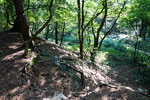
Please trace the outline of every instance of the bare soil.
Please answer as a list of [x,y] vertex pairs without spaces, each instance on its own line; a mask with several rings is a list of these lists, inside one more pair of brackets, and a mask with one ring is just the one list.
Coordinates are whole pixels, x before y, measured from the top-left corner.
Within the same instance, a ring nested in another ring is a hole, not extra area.
[[89,62],[82,60],[78,59],[78,54],[64,49],[60,47],[53,43],[45,41],[38,43],[36,50],[41,54],[35,54],[38,56],[34,60],[34,64],[30,70],[31,71],[27,71],[27,72],[23,69],[33,62],[32,55],[25,58],[23,55],[24,51],[22,46],[22,42],[18,33],[10,33],[4,32],[6,33],[0,33],[0,100],[41,100],[45,97],[52,96],[55,94],[62,93],[66,96],[71,100],[150,100],[150,98],[142,94],[138,91],[139,85],[138,86],[131,76],[133,76],[133,72],[138,69],[132,65],[121,65],[115,68],[111,68],[110,66],[101,66],[98,64],[93,64]]

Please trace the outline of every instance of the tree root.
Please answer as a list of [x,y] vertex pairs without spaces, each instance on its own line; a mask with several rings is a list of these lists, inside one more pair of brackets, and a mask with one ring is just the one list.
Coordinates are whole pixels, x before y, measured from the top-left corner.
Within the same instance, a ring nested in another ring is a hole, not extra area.
[[106,86],[112,88],[118,89],[118,87],[116,86],[111,85],[104,83],[100,83],[99,88],[106,87]]
[[69,66],[66,64],[64,64],[72,70],[80,74],[80,82],[83,89],[85,86],[85,82],[84,73],[78,70],[73,67]]

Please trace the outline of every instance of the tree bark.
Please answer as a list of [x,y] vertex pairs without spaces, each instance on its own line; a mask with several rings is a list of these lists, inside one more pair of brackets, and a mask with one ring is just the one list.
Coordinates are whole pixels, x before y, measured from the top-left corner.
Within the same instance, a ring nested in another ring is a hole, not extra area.
[[58,22],[56,22],[55,31],[55,43],[58,44]]
[[27,23],[27,22],[24,10],[22,0],[13,0],[15,6],[17,18],[18,18],[19,28],[24,40],[25,41],[29,40],[30,36],[29,33],[30,35],[29,27]]
[[81,50],[80,50],[82,53],[81,59],[83,59],[83,49],[84,37],[83,33],[84,35],[84,29],[83,31],[84,27],[84,0],[82,0],[82,10],[81,8],[82,12],[82,16],[81,29],[82,29],[81,34],[81,48],[80,46]]
[[49,37],[49,25],[48,23],[46,30],[47,28],[47,30],[45,38],[47,41]]
[[78,35],[79,39],[80,51],[80,58],[83,59],[83,55],[82,46],[81,33],[80,35],[81,23],[80,13],[81,11],[80,4],[80,0],[77,0],[78,10]]
[[65,28],[65,23],[64,21],[62,32],[62,38],[61,36],[60,46],[62,46],[63,38],[64,38]]

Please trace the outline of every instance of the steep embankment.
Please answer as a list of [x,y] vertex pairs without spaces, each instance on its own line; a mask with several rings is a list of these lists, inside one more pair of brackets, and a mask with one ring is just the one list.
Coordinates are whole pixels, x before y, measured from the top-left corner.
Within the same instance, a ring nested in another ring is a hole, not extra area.
[[[122,66],[120,70],[115,69],[111,69],[109,66],[105,66],[95,65],[89,62],[79,59],[77,54],[64,49],[50,42],[46,41],[42,41],[41,43],[37,43],[36,51],[38,52],[37,57],[31,60],[32,57],[23,58],[23,49],[21,46],[22,44],[18,34],[14,33],[1,33],[2,36],[0,38],[1,42],[0,47],[0,71],[1,69],[0,76],[0,100],[17,100],[15,99],[22,100],[38,100],[61,92],[65,95],[71,100],[118,100],[116,99],[123,100],[149,100],[149,98],[136,91],[136,86],[132,82],[128,76],[132,74],[132,71],[128,71],[128,66]],[[24,68],[31,64],[31,62],[35,64],[29,67],[31,68]]]

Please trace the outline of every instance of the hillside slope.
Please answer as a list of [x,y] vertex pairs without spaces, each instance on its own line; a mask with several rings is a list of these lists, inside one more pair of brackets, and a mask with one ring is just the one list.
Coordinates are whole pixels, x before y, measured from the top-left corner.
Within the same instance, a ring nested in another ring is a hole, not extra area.
[[[123,65],[119,65],[120,69],[113,69],[108,66],[102,66],[98,65],[79,59],[77,53],[69,51],[56,45],[56,44],[46,41],[38,42],[37,44],[36,51],[39,52],[35,54],[38,55],[34,58],[31,56],[24,58],[23,55],[23,49],[21,46],[22,44],[18,33],[0,33],[0,71],[1,69],[0,76],[0,100],[41,100],[45,97],[52,96],[58,93],[62,93],[66,96],[71,100],[149,100],[149,98],[138,92],[136,84],[133,84],[134,80],[132,80],[127,76],[132,75],[132,71],[128,71],[128,68],[133,66]],[[33,65],[30,63],[34,63]]]

